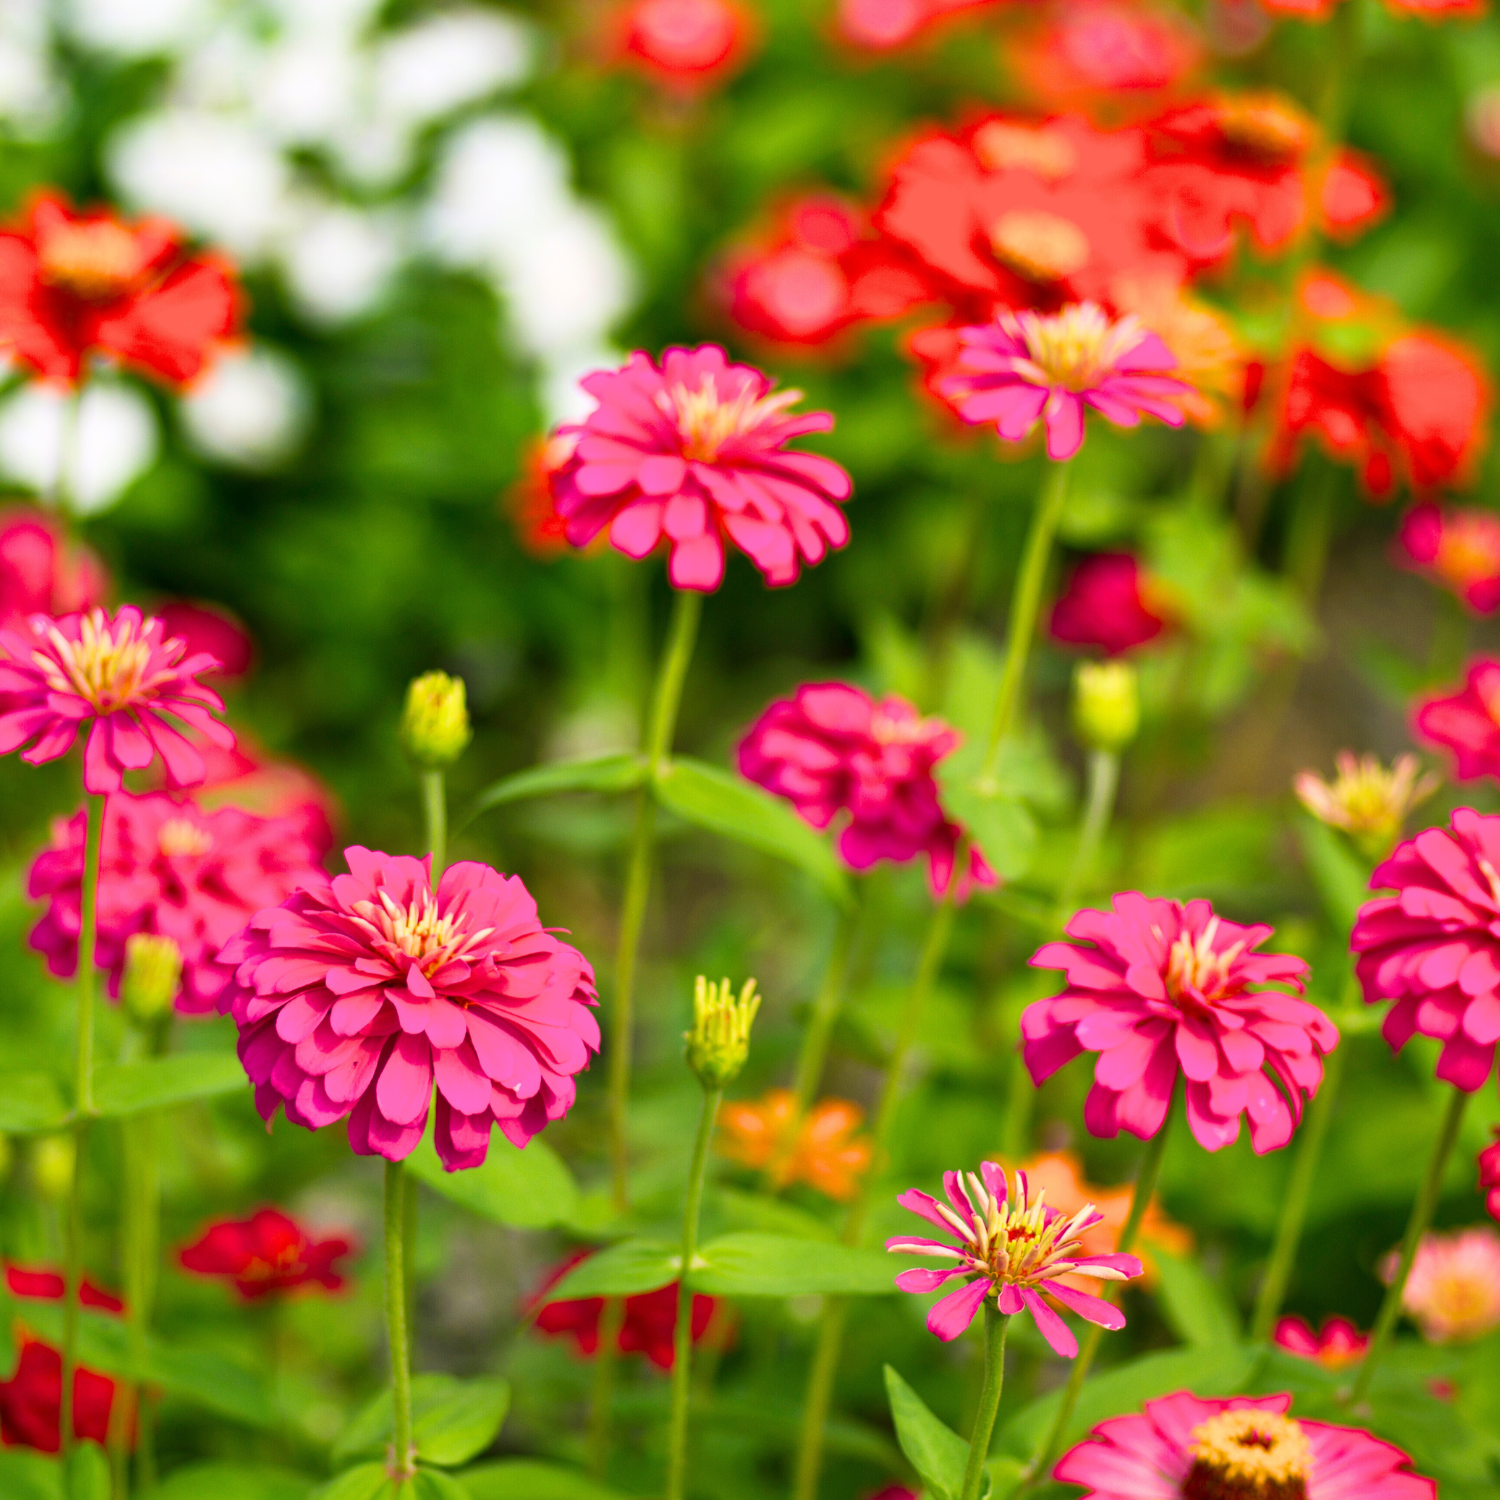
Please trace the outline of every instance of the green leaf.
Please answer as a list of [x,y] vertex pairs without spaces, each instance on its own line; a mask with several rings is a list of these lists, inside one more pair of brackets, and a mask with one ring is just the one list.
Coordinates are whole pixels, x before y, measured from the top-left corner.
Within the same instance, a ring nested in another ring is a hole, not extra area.
[[679,1276],[680,1254],[676,1248],[664,1242],[641,1239],[624,1241],[589,1257],[578,1265],[549,1290],[546,1298],[548,1302],[603,1296],[621,1296],[647,1292],[671,1283]]
[[948,781],[943,783],[943,803],[950,816],[963,824],[990,865],[1003,880],[1019,880],[1029,871],[1034,856],[1038,837],[1037,825],[1028,808],[1019,798],[1000,792],[984,792],[973,781]]
[[545,1228],[572,1221],[578,1209],[578,1189],[568,1169],[554,1151],[539,1138],[533,1138],[524,1149],[517,1148],[497,1131],[493,1132],[486,1160],[478,1167],[449,1173],[435,1154],[430,1127],[419,1147],[405,1160],[408,1171],[433,1190],[486,1219],[515,1228]]
[[959,1500],[970,1446],[935,1416],[917,1394],[890,1365],[884,1365],[885,1383],[899,1443],[905,1456],[917,1471],[933,1500]]
[[[464,1380],[445,1374],[422,1374],[412,1380],[413,1441],[421,1461],[446,1466],[461,1465],[490,1445],[501,1427],[509,1405],[510,1391],[507,1382],[489,1377]],[[388,1387],[366,1404],[335,1443],[331,1454],[336,1463],[367,1453],[381,1451],[391,1439],[394,1425],[392,1397]]]
[[1310,817],[1298,819],[1297,832],[1305,863],[1332,923],[1341,932],[1352,928],[1360,907],[1371,898],[1369,866],[1359,859],[1332,829]]
[[470,811],[469,818],[502,804],[542,796],[582,792],[619,793],[640,787],[646,781],[647,763],[637,752],[616,752],[602,756],[533,767],[497,781],[480,793]]
[[690,1278],[694,1290],[714,1295],[779,1297],[818,1294],[882,1295],[896,1292],[894,1277],[906,1264],[883,1251],[824,1243],[811,1244],[804,1238],[742,1231],[717,1238],[699,1249]]
[[387,1477],[384,1462],[372,1462],[346,1471],[315,1491],[309,1500],[377,1500],[389,1490],[392,1481]]
[[1237,1312],[1222,1291],[1205,1273],[1196,1260],[1174,1256],[1154,1248],[1152,1253],[1159,1276],[1158,1296],[1166,1319],[1184,1342],[1195,1347],[1211,1348],[1237,1345],[1242,1337]]
[[836,859],[828,839],[806,824],[785,803],[755,785],[724,770],[679,756],[660,768],[656,789],[661,803],[688,822],[784,860],[812,875],[843,906],[853,900],[847,875]]
[[203,1052],[148,1059],[128,1064],[101,1064],[94,1073],[94,1115],[104,1118],[117,1117],[192,1100],[248,1090],[249,1082],[239,1059],[234,1053]]
[[149,1500],[244,1500],[308,1500],[314,1481],[292,1471],[267,1465],[220,1462],[205,1462],[178,1469],[151,1491]]
[[110,1500],[111,1482],[109,1462],[103,1448],[94,1442],[77,1443],[64,1461],[62,1467],[62,1490],[65,1500]]
[[9,1134],[41,1133],[54,1131],[67,1124],[71,1117],[70,1107],[58,1082],[46,1074],[0,1074],[0,1131]]
[[8,1500],[61,1500],[61,1466],[57,1460],[29,1450],[17,1448],[0,1449],[0,1494]]
[[472,1500],[621,1500],[617,1492],[604,1487],[577,1470],[560,1465],[531,1459],[507,1459],[466,1470],[462,1478]]
[[467,1484],[458,1478],[435,1469],[420,1468],[411,1486],[414,1500],[472,1500]]

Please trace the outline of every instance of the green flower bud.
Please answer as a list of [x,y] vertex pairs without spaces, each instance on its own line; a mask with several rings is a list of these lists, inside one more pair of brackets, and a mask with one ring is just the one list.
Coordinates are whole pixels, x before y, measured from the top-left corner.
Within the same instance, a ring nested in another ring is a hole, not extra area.
[[1092,749],[1115,752],[1124,748],[1136,735],[1140,717],[1137,675],[1134,668],[1125,661],[1080,661],[1074,671],[1073,723],[1080,742]]
[[31,1172],[34,1185],[41,1196],[56,1202],[64,1201],[70,1191],[76,1162],[75,1142],[71,1135],[53,1135],[36,1138],[32,1150]]
[[706,1090],[721,1089],[740,1072],[748,1056],[750,1028],[761,1003],[753,978],[746,981],[738,997],[733,996],[728,978],[715,986],[699,975],[695,987],[693,1028],[685,1034],[687,1062]]
[[409,686],[400,732],[403,749],[415,765],[424,770],[442,770],[457,760],[469,743],[472,733],[467,707],[464,681],[434,670],[414,679]]
[[182,952],[172,937],[137,932],[127,939],[126,962],[121,988],[121,997],[126,1013],[133,1022],[144,1027],[154,1027],[170,1014],[181,976]]

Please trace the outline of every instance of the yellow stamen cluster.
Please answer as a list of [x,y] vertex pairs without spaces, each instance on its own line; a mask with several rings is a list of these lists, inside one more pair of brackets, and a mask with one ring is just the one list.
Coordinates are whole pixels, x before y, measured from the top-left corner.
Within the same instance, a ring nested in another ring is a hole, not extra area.
[[201,856],[208,854],[215,847],[212,833],[186,818],[173,818],[163,823],[158,834],[158,846],[161,854],[168,857]]
[[699,974],[696,980],[693,1005],[693,1027],[684,1035],[687,1063],[705,1089],[720,1090],[738,1075],[748,1057],[750,1030],[761,1003],[754,979],[747,980],[736,997],[727,978],[715,985]]
[[1220,1412],[1192,1430],[1189,1451],[1195,1461],[1183,1485],[1183,1500],[1304,1500],[1313,1457],[1310,1442],[1296,1420],[1253,1407]]
[[1214,951],[1213,944],[1221,920],[1215,915],[1195,940],[1186,932],[1181,933],[1169,947],[1166,986],[1170,997],[1179,1002],[1196,994],[1207,1000],[1218,999],[1228,990],[1230,968],[1245,948],[1244,941],[1238,942],[1221,951]]
[[907,745],[919,743],[941,732],[943,727],[939,720],[914,716],[902,716],[889,713],[882,707],[877,705],[872,715],[870,727],[871,737],[880,745]]
[[1032,369],[1020,371],[1040,384],[1057,385],[1076,391],[1092,388],[1145,335],[1141,324],[1131,314],[1114,321],[1096,303],[1086,302],[1069,305],[1057,314],[1047,315],[1029,311],[1002,315],[1003,326],[1024,342]]
[[684,458],[711,463],[730,439],[742,436],[771,421],[802,398],[802,391],[791,389],[756,398],[754,384],[747,380],[733,396],[723,396],[711,375],[705,374],[696,390],[676,383],[657,396],[657,405],[682,434]]
[[1357,756],[1347,749],[1336,756],[1337,776],[1329,783],[1310,771],[1301,772],[1294,780],[1294,791],[1303,805],[1319,821],[1347,832],[1371,858],[1383,855],[1395,841],[1409,812],[1437,790],[1441,780],[1434,772],[1418,777],[1419,765],[1416,755],[1399,755],[1387,770],[1372,753]]
[[103,609],[95,609],[81,618],[79,640],[67,639],[55,626],[49,626],[45,635],[52,652],[35,651],[32,659],[54,691],[77,694],[87,700],[99,713],[106,713],[140,699],[170,673],[146,676],[153,648],[130,619],[121,619],[112,630]]
[[127,229],[106,219],[54,226],[38,242],[39,271],[44,282],[90,301],[106,301],[127,291],[139,278],[142,270],[140,253],[134,236]]
[[1090,246],[1086,235],[1072,220],[1041,210],[1016,210],[1005,212],[990,230],[990,241],[996,257],[1012,270],[1031,281],[1047,282],[1065,279],[1083,269],[1090,259]]
[[1077,165],[1077,151],[1065,136],[1050,128],[996,120],[988,122],[977,130],[973,138],[974,151],[982,165],[991,171],[1024,170],[1049,181],[1056,181],[1068,175]]
[[494,932],[491,926],[467,935],[468,917],[465,913],[441,915],[435,895],[419,886],[409,904],[401,905],[383,888],[378,893],[378,902],[360,901],[352,909],[379,938],[407,957],[417,960],[418,966],[428,977],[446,962],[461,958]]

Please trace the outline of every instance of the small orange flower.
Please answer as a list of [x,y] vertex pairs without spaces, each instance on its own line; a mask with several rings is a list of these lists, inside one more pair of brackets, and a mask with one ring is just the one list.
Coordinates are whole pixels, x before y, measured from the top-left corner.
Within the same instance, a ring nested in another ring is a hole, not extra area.
[[812,1106],[801,1119],[797,1119],[794,1094],[784,1089],[772,1089],[757,1101],[738,1101],[725,1105],[721,1114],[719,1151],[730,1160],[766,1173],[769,1182],[776,1190],[801,1182],[840,1202],[852,1198],[874,1155],[869,1139],[856,1134],[863,1120],[863,1110],[850,1100],[826,1099]]

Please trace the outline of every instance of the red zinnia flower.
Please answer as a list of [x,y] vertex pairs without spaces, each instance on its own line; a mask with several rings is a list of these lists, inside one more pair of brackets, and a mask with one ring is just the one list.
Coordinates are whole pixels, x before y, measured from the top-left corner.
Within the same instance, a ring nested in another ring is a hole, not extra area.
[[1397,537],[1407,565],[1421,571],[1453,593],[1478,614],[1490,614],[1500,607],[1500,515],[1488,510],[1443,507],[1427,500],[1414,506],[1404,518]]
[[69,541],[53,518],[29,507],[0,511],[0,625],[13,625],[28,616],[38,613],[59,616],[99,606],[108,591],[108,576],[101,561],[90,549]]
[[1338,1371],[1359,1363],[1364,1357],[1370,1342],[1369,1336],[1361,1333],[1349,1319],[1337,1316],[1326,1318],[1317,1333],[1303,1318],[1285,1315],[1277,1322],[1273,1337],[1274,1343],[1291,1354],[1318,1363],[1328,1370]]
[[242,1298],[252,1300],[315,1283],[332,1292],[342,1290],[346,1280],[334,1263],[352,1252],[351,1242],[342,1236],[315,1241],[303,1227],[276,1208],[262,1208],[246,1220],[222,1220],[211,1224],[196,1241],[179,1252],[179,1262],[187,1271],[230,1280]]
[[772,587],[794,583],[803,560],[812,565],[848,541],[849,528],[839,505],[850,497],[849,475],[829,458],[787,447],[794,438],[833,428],[829,413],[789,414],[802,393],[790,390],[772,394],[772,381],[753,367],[731,364],[720,347],[706,344],[695,349],[668,348],[659,365],[639,350],[622,370],[593,372],[581,384],[599,405],[583,423],[557,429],[578,439],[573,456],[552,476],[553,492],[571,544],[582,547],[607,526],[611,544],[629,557],[644,558],[665,538],[670,546],[669,578],[674,587],[712,592],[723,579],[725,536],[746,553]]
[[694,90],[718,81],[741,62],[749,39],[749,20],[741,8],[730,0],[634,0],[621,19],[627,55],[658,79],[678,89]]
[[78,382],[88,355],[97,351],[177,385],[198,376],[215,347],[235,335],[241,302],[232,268],[218,257],[188,255],[177,227],[159,218],[127,222],[108,212],[76,213],[58,196],[36,198],[23,224],[0,232],[0,344],[44,378]]
[[1054,639],[1068,644],[1100,647],[1109,656],[1119,655],[1152,641],[1167,628],[1168,619],[1156,606],[1155,594],[1138,560],[1128,553],[1100,553],[1084,558],[1075,566],[1051,613],[1049,630]]
[[1470,780],[1485,776],[1500,776],[1500,661],[1485,656],[1470,664],[1464,686],[1451,695],[1429,698],[1418,706],[1414,719],[1416,731],[1426,740],[1449,749],[1453,753],[1458,780]]

